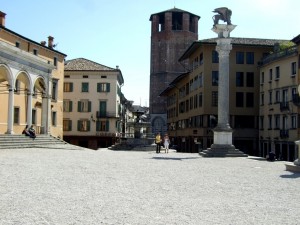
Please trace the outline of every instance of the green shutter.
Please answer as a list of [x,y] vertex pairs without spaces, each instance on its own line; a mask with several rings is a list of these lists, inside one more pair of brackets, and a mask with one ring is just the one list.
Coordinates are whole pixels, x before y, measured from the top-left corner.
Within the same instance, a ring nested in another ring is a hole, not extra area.
[[97,92],[101,92],[101,84],[99,83],[97,83]]
[[72,112],[72,103],[74,102],[70,101],[69,102],[70,106],[69,104],[69,112]]
[[67,121],[69,122],[68,127],[68,131],[72,131],[72,120]]
[[100,131],[100,121],[96,121],[96,131]]
[[106,131],[109,131],[109,121],[107,119],[106,124]]
[[90,121],[87,121],[87,131],[90,131]]
[[91,101],[88,101],[88,112],[91,112]]
[[107,92],[110,92],[110,83],[105,84],[108,86],[106,86],[107,88]]
[[78,112],[81,112],[81,103],[82,102],[78,101]]
[[77,131],[81,131],[80,130],[81,121],[79,119],[77,122]]
[[73,83],[70,83],[70,92],[73,92]]

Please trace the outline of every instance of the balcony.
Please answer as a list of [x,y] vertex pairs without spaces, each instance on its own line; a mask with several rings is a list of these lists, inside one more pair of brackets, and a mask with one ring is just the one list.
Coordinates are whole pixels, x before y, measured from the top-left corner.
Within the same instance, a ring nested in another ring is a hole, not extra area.
[[289,136],[289,130],[280,130],[280,138],[285,139],[283,138],[288,138]]
[[300,97],[298,93],[297,94],[293,94],[292,99],[293,104],[299,107],[300,105]]
[[116,112],[102,111],[96,111],[96,117],[97,119],[104,118],[117,118],[119,117]]
[[280,102],[280,108],[281,112],[285,111],[289,111],[289,102]]

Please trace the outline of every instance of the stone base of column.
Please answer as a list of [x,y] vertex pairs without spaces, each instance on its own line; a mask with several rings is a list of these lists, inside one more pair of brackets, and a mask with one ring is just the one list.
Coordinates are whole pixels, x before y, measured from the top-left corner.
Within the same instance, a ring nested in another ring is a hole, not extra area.
[[286,164],[286,170],[288,171],[300,173],[300,158],[299,158],[295,160],[293,164],[289,163],[291,164]]
[[236,150],[234,145],[220,144],[212,144],[211,147],[198,153],[204,157],[248,157],[248,155],[237,149]]

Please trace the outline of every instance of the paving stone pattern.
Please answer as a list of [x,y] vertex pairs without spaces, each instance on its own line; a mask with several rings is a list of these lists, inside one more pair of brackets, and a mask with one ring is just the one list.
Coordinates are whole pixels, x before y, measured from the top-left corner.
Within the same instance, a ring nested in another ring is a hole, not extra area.
[[75,225],[79,224],[88,225],[100,224],[111,225],[161,225],[172,224],[176,225],[193,224],[197,225],[236,224],[273,224],[300,224],[299,216],[300,212],[300,174],[290,172],[285,170],[285,162],[269,162],[256,157],[240,158],[202,158],[199,154],[170,152],[157,154],[153,151],[116,151],[101,149],[97,151],[89,150],[36,149],[8,149],[0,150],[0,224],[7,225]]

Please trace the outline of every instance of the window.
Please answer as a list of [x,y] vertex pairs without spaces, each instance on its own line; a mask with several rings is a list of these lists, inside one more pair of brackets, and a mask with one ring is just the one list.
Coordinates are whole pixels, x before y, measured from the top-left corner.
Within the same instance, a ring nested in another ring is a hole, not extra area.
[[53,61],[54,66],[57,66],[57,57],[55,57],[54,56]]
[[97,92],[110,92],[110,83],[97,83]]
[[63,131],[71,131],[72,129],[72,120],[68,119],[63,119]]
[[274,120],[275,123],[274,126],[274,129],[280,129],[280,115],[274,115],[275,122]]
[[32,109],[32,124],[36,124],[36,109]]
[[212,71],[212,86],[218,86],[218,75],[219,77],[218,71]]
[[252,72],[247,72],[246,75],[246,86],[249,87],[254,87],[254,73]]
[[219,56],[217,51],[215,50],[213,50],[212,53],[212,63],[219,63]]
[[212,94],[212,106],[213,106],[217,107],[218,105],[218,92],[217,91],[213,91]]
[[109,122],[108,120],[104,121],[100,121],[102,120],[96,122],[96,131],[104,131],[108,132],[109,130]]
[[91,112],[91,102],[87,100],[82,100],[78,101],[78,112]]
[[58,86],[58,80],[57,79],[53,79],[52,84],[52,100],[57,100]]
[[81,91],[84,92],[89,92],[89,83],[85,82],[83,82],[82,85]]
[[190,105],[189,109],[192,110],[193,108],[193,97],[190,97],[189,103]]
[[246,93],[246,107],[254,107],[254,93],[252,93],[248,92],[250,93]]
[[203,85],[203,76],[202,72],[199,76],[199,87],[202,87]]
[[197,108],[198,106],[198,95],[196,95],[198,94],[194,95],[194,108]]
[[272,91],[269,91],[269,105],[272,104]]
[[264,82],[264,72],[262,72],[261,75],[261,84],[265,83]]
[[199,93],[199,107],[202,107],[203,103],[203,99],[202,101],[203,96],[202,93]]
[[244,73],[242,72],[236,72],[236,86],[239,87],[243,87],[244,85]]
[[57,124],[57,112],[56,111],[52,111],[51,116],[51,118],[52,126],[56,126]]
[[83,75],[83,78],[88,78],[90,76],[86,75]]
[[280,102],[280,90],[276,90],[275,95],[275,102],[278,103]]
[[264,93],[261,93],[260,96],[260,105],[264,105]]
[[246,52],[246,63],[249,64],[254,64],[254,52]]
[[236,52],[236,64],[244,64],[244,52]]
[[296,115],[292,115],[291,118],[291,127],[292,129],[296,129],[297,127],[297,122]]
[[77,130],[83,132],[91,131],[90,130],[90,121],[88,120],[78,120],[77,126]]
[[269,69],[269,81],[272,81],[272,69]]
[[272,115],[268,115],[268,129],[272,129]]
[[63,112],[72,112],[72,102],[73,101],[69,100],[64,99],[63,102]]
[[14,124],[19,124],[20,114],[20,108],[18,107],[14,107]]
[[19,42],[15,42],[15,47],[20,48],[20,43]]
[[262,131],[264,128],[264,116],[260,116],[259,121],[259,126]]
[[97,116],[98,118],[102,117],[106,117],[106,113],[107,103],[106,101],[100,101],[99,106],[99,111]]
[[203,63],[203,53],[201,53],[200,56],[199,65],[202,65]]
[[37,49],[33,49],[33,54],[36,55],[38,54],[38,50]]
[[243,107],[244,105],[244,93],[242,92],[236,92],[236,107]]
[[275,80],[278,80],[280,77],[280,68],[278,65],[275,69],[276,73],[275,74]]
[[291,76],[295,76],[296,74],[296,62],[292,62],[291,65]]
[[64,90],[62,91],[67,92],[73,92],[73,83],[69,82],[65,82],[64,85]]

